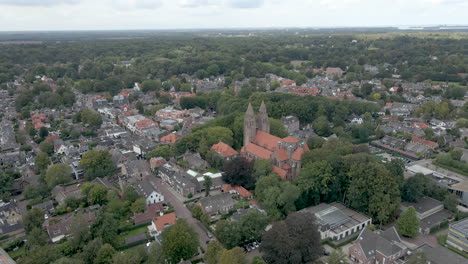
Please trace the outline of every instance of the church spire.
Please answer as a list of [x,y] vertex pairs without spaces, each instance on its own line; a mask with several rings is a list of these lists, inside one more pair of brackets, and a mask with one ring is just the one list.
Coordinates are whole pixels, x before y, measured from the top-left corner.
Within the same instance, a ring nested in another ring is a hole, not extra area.
[[265,103],[262,101],[259,111],[258,118],[257,117],[258,122],[257,126],[259,130],[264,131],[262,132],[270,133],[270,128],[268,116]]
[[244,119],[244,145],[245,147],[248,143],[252,142],[256,135],[257,124],[256,124],[254,111],[252,105],[249,103]]

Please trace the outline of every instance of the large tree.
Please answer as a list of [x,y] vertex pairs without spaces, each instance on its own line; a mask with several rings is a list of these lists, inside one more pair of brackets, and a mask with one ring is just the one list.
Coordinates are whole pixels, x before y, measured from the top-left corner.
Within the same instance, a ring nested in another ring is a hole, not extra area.
[[405,212],[403,212],[397,222],[397,229],[400,234],[407,237],[414,237],[418,236],[419,232],[419,225],[420,223],[415,210],[413,206],[409,206]]
[[89,181],[98,177],[102,177],[111,176],[115,173],[116,169],[115,165],[112,160],[109,152],[105,150],[90,150],[83,154],[80,164],[83,168],[85,176]]
[[224,249],[221,244],[220,244],[215,240],[213,240],[208,244],[206,252],[204,255],[204,260],[205,260],[207,264],[218,264],[219,262],[219,258]]
[[35,161],[35,165],[38,171],[40,172],[44,172],[48,169],[47,168],[51,162],[49,156],[45,152],[41,152],[36,156]]
[[222,177],[225,182],[236,186],[239,185],[243,186],[247,188],[250,188],[254,186],[255,182],[252,176],[253,167],[251,163],[242,157],[238,157],[224,164],[223,169],[224,173]]
[[182,219],[178,219],[176,223],[163,231],[162,236],[162,251],[166,260],[170,263],[177,263],[181,260],[187,260],[193,257],[197,251],[199,244],[198,234],[196,232],[193,227],[188,224],[186,220]]
[[351,183],[348,191],[349,193],[347,198],[351,206],[352,207],[371,216],[377,223],[384,224],[393,219],[394,216],[400,205],[400,193],[398,185],[394,177],[391,176],[386,168],[381,164],[373,162],[361,163],[352,165],[349,171],[348,175],[351,179]]
[[47,171],[45,177],[47,184],[49,187],[53,187],[59,184],[62,184],[70,182],[72,180],[71,176],[72,170],[70,166],[69,165],[60,163],[61,164],[55,164],[50,167]]
[[228,250],[225,249],[220,255],[218,264],[247,264],[247,260],[246,257],[245,252],[242,248],[238,247],[235,247],[235,248]]
[[260,250],[262,252],[267,263],[276,264],[301,263],[305,263],[314,261],[320,257],[323,251],[323,248],[320,242],[321,241],[317,226],[315,224],[315,218],[312,214],[303,212],[298,212],[289,215],[286,220],[274,223],[272,228],[263,235]]

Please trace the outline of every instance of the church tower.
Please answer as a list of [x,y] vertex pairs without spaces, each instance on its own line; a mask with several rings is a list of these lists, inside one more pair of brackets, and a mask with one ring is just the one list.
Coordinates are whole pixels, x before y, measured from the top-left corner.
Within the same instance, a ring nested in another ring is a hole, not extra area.
[[270,128],[268,116],[265,103],[262,101],[259,111],[257,119],[258,124],[257,125],[258,129],[269,134],[270,132]]
[[248,143],[252,142],[256,135],[257,124],[256,123],[255,116],[252,105],[249,103],[244,119],[244,145],[245,147]]

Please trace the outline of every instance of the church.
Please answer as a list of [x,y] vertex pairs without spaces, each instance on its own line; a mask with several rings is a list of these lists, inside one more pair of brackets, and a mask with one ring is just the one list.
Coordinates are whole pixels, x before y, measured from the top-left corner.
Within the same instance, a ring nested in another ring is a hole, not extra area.
[[283,179],[291,179],[299,173],[301,166],[301,160],[303,152],[309,150],[308,145],[294,137],[290,136],[283,138],[276,137],[270,134],[270,126],[266,107],[263,101],[256,117],[252,106],[250,103],[249,105],[244,118],[244,143],[240,154],[250,160],[259,159],[271,160],[273,167],[273,172],[275,172]]

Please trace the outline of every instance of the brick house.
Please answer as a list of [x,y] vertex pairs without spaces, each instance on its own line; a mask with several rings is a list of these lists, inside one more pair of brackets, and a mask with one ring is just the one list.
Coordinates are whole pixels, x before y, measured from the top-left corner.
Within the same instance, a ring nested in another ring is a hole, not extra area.
[[367,264],[376,264],[383,263],[387,264],[398,263],[396,260],[403,259],[407,256],[408,250],[407,246],[403,244],[395,228],[393,227],[379,233],[374,232],[367,228],[362,231],[357,239],[353,243],[353,244],[349,249],[349,256],[354,263]]

